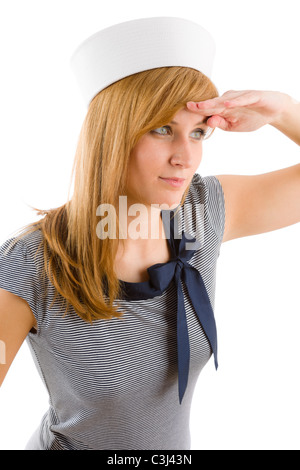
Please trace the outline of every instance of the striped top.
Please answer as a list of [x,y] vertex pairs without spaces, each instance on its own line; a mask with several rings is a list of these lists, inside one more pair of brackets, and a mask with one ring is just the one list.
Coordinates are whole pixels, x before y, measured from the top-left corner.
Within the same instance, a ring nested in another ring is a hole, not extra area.
[[[199,374],[212,355],[211,346],[196,314],[184,283],[182,287],[190,344],[190,365],[188,383],[184,398],[180,405],[178,398],[178,381],[176,323],[177,300],[175,284],[171,283],[162,294],[146,299],[116,299],[115,304],[125,312],[121,319],[101,320],[94,321],[92,325],[82,320],[72,308],[66,317],[61,314],[62,299],[59,295],[51,309],[55,289],[48,279],[41,279],[44,263],[42,250],[35,254],[42,237],[41,230],[24,237],[5,253],[13,238],[6,241],[0,248],[0,287],[21,297],[27,301],[37,321],[38,330],[28,334],[27,340],[37,368],[49,394],[49,408],[26,449],[33,450],[189,450],[191,445],[189,422],[192,397]],[[180,210],[179,231],[187,232],[201,243],[189,262],[202,276],[211,305],[214,310],[216,266],[224,231],[225,215],[224,197],[221,185],[216,177],[194,174],[184,205]],[[41,295],[47,286],[47,295]]]

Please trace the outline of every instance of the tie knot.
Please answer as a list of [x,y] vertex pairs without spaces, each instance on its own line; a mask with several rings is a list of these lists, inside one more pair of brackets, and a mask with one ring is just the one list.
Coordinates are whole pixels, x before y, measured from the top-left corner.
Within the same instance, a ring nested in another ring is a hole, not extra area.
[[177,264],[180,270],[184,267],[184,263],[179,257],[177,260]]

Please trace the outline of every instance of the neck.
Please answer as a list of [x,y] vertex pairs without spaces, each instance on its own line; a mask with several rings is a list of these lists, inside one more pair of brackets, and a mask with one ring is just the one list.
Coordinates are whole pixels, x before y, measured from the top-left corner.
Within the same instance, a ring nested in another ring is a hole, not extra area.
[[142,245],[146,246],[149,242],[163,238],[164,234],[162,218],[160,209],[142,205],[129,206],[128,212],[119,212],[120,232],[120,238],[124,240],[126,244]]

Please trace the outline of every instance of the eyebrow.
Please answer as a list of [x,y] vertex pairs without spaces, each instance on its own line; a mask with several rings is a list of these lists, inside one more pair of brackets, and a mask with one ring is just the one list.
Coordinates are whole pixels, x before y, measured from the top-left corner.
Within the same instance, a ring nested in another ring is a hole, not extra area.
[[[200,124],[205,124],[207,122],[208,118],[207,116],[203,121],[196,123],[195,126],[202,125]],[[178,123],[176,121],[172,121],[169,123],[177,125]]]

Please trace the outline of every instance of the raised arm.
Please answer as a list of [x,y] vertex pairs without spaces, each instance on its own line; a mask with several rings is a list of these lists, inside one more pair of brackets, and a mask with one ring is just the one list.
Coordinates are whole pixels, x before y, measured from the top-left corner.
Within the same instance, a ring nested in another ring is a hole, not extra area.
[[[275,230],[300,222],[300,164],[290,167],[264,174],[256,175],[217,175],[224,191],[226,218],[223,242],[233,239]],[[257,91],[229,91],[220,97],[202,102],[187,104],[187,108],[204,116],[210,116],[206,123],[211,127],[218,127],[224,131],[237,132],[248,132],[256,130],[267,124],[275,127],[300,146],[300,104],[288,95],[279,92]]]
[[32,328],[36,327],[35,319],[29,306],[25,300],[5,290],[0,288],[0,387],[18,351],[27,335]]

